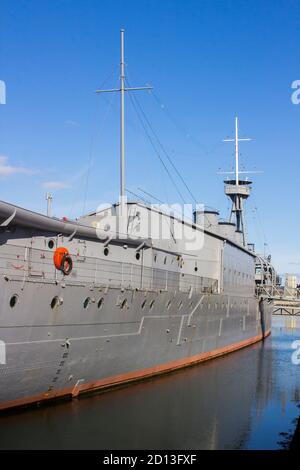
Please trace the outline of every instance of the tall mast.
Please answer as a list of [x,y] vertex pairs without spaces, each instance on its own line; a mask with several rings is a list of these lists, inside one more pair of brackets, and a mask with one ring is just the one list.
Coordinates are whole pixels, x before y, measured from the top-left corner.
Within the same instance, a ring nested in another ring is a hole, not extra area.
[[227,142],[234,142],[235,144],[235,172],[234,170],[235,176],[235,183],[238,187],[239,183],[239,173],[240,175],[239,168],[239,142],[245,141],[249,141],[252,139],[248,138],[244,138],[240,139],[238,133],[238,118],[236,115],[235,120],[235,138],[233,139],[225,139],[222,141]]
[[238,187],[239,183],[239,154],[238,141],[239,143],[238,134],[238,117],[235,117],[235,166],[236,184]]
[[125,195],[125,140],[124,117],[124,106],[125,84],[125,74],[124,51],[124,29],[121,29],[120,33],[121,35],[121,39],[120,50],[121,54],[120,63],[120,109],[121,113],[120,120],[120,194],[121,204],[124,199]]
[[123,206],[125,202],[126,189],[125,172],[125,92],[135,91],[142,90],[150,90],[153,88],[150,86],[138,87],[126,87],[125,72],[124,47],[124,34],[125,30],[121,28],[120,33],[120,88],[116,89],[96,90],[96,93],[120,92],[120,189],[119,194],[121,210],[121,215],[123,212]]

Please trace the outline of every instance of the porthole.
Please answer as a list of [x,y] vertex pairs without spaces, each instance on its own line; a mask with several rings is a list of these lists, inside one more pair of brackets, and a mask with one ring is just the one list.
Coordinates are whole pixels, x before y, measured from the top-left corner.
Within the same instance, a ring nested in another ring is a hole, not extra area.
[[83,304],[83,308],[85,309],[89,309],[88,308],[91,302],[91,298],[89,297],[88,297],[84,300]]
[[145,307],[146,303],[146,298],[142,303],[141,308],[143,309]]
[[158,261],[157,260],[157,255],[154,255],[154,262]]
[[155,300],[153,300],[150,302],[149,309],[151,310],[152,309],[155,302]]
[[18,301],[18,296],[19,295],[15,294],[10,298],[10,302],[9,303],[11,308],[14,308],[16,305]]
[[126,307],[127,307],[127,299],[124,299],[120,305],[120,308],[123,309]]
[[198,267],[196,265],[194,268],[195,273],[196,272],[198,271]]
[[60,297],[57,296],[53,297],[53,298],[50,305],[51,307],[51,309],[53,309],[59,306],[60,302],[59,298]]
[[104,255],[107,256],[108,256],[109,252],[109,248],[105,247],[107,248],[104,248]]
[[171,300],[169,300],[166,306],[167,309],[169,310],[171,306]]
[[53,249],[55,244],[54,240],[50,239],[48,242],[48,247],[49,249]]
[[166,265],[167,261],[167,257],[165,257],[164,260],[164,265]]
[[104,299],[105,298],[101,297],[98,302],[97,305],[98,309],[101,309],[103,305],[104,301]]
[[140,254],[138,251],[136,254],[136,259],[139,260],[140,258]]

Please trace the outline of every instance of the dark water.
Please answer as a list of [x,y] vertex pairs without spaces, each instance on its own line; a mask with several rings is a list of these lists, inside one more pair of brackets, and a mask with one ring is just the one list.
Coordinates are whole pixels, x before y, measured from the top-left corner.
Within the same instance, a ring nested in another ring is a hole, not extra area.
[[293,341],[300,340],[300,318],[275,317],[273,323],[273,335],[264,342],[224,357],[173,374],[104,394],[11,415],[0,417],[0,448],[37,449],[44,448],[57,449],[193,449],[281,449],[295,428],[295,420],[300,414],[300,366],[292,363]]

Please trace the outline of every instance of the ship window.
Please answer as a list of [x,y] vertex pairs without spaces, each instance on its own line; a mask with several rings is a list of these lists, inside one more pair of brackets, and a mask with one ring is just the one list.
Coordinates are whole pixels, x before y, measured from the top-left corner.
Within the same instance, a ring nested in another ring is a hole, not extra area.
[[54,240],[50,239],[48,242],[48,245],[49,249],[53,249],[54,245],[55,245]]
[[140,258],[140,253],[138,253],[140,252],[136,253],[136,259],[139,260]]
[[171,305],[171,300],[169,300],[166,306],[167,309],[170,309]]
[[157,255],[154,255],[154,262],[158,261],[157,260]]
[[194,271],[197,272],[198,271],[198,267],[196,266],[195,265]]
[[98,309],[101,309],[103,305],[104,301],[104,299],[105,298],[101,297],[98,302],[97,305]]
[[84,300],[83,305],[84,309],[88,309],[89,306],[91,302],[91,298],[89,297],[88,297]]
[[109,250],[106,246],[106,248],[104,248],[104,255],[107,256],[108,256],[109,252]]
[[155,300],[153,300],[150,302],[149,309],[151,310],[153,307]]
[[120,308],[123,309],[126,307],[127,307],[127,299],[124,299],[120,305]]
[[165,257],[164,260],[164,265],[166,265],[167,261],[167,257]]
[[15,307],[18,301],[18,295],[14,294],[10,299],[10,307],[13,308]]
[[145,307],[146,303],[146,298],[142,303],[141,308],[143,309]]
[[53,298],[50,305],[51,307],[51,309],[53,309],[59,306],[60,303],[59,300],[58,296],[57,296],[53,297]]

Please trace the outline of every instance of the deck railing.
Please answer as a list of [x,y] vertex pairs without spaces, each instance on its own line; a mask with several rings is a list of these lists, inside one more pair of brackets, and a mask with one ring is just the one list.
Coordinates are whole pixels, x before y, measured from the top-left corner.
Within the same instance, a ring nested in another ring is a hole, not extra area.
[[[72,255],[73,269],[70,275],[65,277],[66,282],[101,285],[124,288],[140,288],[156,290],[182,291],[207,292],[215,293],[218,289],[218,280],[198,275],[187,274],[180,271],[175,271],[150,267],[139,264],[121,262],[86,256]],[[0,274],[6,276],[25,280],[30,279],[38,279],[52,281],[59,281],[63,279],[63,274],[54,267],[53,258],[53,251],[7,244],[0,247]]]

